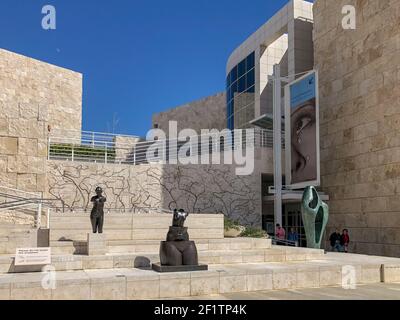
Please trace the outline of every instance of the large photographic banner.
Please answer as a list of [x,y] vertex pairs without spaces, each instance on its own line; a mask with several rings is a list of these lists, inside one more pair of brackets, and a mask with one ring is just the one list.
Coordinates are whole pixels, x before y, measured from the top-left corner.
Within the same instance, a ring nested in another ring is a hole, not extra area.
[[313,71],[289,84],[285,88],[285,138],[286,146],[285,150],[286,164],[286,184],[293,189],[301,189],[307,186],[314,186],[316,187],[320,185],[320,152],[319,129],[319,107],[318,84],[318,75],[317,71]]

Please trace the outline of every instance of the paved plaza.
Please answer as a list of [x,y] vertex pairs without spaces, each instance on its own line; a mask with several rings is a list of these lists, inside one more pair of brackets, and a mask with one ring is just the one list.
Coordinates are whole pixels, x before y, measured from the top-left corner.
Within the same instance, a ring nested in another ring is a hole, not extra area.
[[[400,300],[400,283],[392,284],[385,284],[360,285],[354,290],[347,290],[340,287],[322,288],[302,289],[278,291],[244,292],[246,293],[233,293],[221,295],[191,297],[190,300],[272,300]],[[180,298],[184,300],[189,298]]]

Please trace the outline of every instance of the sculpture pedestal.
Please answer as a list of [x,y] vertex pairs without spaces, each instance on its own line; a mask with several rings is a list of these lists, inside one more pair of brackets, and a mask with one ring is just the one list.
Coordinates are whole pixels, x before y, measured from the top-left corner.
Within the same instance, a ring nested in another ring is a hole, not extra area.
[[176,266],[168,266],[162,265],[159,263],[155,263],[157,264],[152,264],[152,269],[157,272],[162,273],[184,272],[201,271],[208,271],[208,265],[200,265],[190,266],[186,265]]
[[103,234],[97,234],[89,233],[87,239],[87,248],[88,254],[89,256],[98,255],[103,255],[107,254],[108,248],[107,250],[106,236]]

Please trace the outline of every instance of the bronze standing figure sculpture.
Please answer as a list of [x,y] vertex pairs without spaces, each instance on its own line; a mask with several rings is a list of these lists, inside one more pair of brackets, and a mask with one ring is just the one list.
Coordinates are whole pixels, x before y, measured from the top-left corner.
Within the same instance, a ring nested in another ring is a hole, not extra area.
[[103,191],[102,188],[98,187],[96,189],[96,196],[91,197],[91,201],[93,204],[93,209],[92,209],[90,217],[93,231],[93,233],[97,233],[101,234],[103,233],[104,215],[104,205],[106,201],[106,198],[102,195]]

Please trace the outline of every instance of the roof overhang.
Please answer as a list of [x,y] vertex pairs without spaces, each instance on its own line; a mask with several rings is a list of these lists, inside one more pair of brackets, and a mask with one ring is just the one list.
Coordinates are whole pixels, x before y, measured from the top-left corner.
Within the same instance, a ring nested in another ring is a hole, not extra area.
[[[303,191],[285,190],[283,191],[282,192],[282,199],[283,203],[299,203],[302,201],[303,195]],[[275,195],[274,197],[275,192],[272,187],[271,189],[270,187],[270,195],[263,197],[263,200],[273,202],[275,199]],[[330,199],[329,195],[328,195],[324,193],[320,192],[318,193],[322,201],[329,201]]]
[[[273,115],[269,114],[265,114],[261,116],[249,122],[253,125],[262,128],[262,129],[273,130]],[[284,131],[284,129],[285,121],[283,116],[282,118],[282,127]]]

